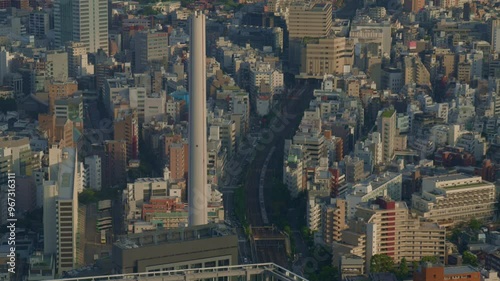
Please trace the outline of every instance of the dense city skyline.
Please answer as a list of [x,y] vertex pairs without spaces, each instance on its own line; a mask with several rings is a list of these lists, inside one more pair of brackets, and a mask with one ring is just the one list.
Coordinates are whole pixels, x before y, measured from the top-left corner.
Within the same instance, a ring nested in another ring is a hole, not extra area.
[[86,277],[145,280],[385,280],[447,280],[500,281],[500,225],[499,221],[500,155],[500,3],[487,0],[386,0],[204,0],[200,1],[0,0],[0,253],[0,281],[79,280]]

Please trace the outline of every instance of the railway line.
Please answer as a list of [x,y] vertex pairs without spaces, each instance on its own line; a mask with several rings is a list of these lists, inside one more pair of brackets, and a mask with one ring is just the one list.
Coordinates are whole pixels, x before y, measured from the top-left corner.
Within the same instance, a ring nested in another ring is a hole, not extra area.
[[[246,194],[247,218],[251,227],[261,227],[273,225],[271,214],[266,211],[271,209],[272,202],[264,197],[266,188],[272,188],[272,178],[281,175],[282,166],[284,140],[292,138],[302,118],[303,112],[308,108],[314,87],[313,85],[303,85],[291,91],[284,104],[282,114],[278,114],[271,120],[269,128],[263,134],[255,159],[249,166],[249,170],[244,184]],[[288,261],[285,243],[281,240],[267,240],[263,239],[255,242],[253,246],[252,252],[257,262],[273,262],[284,267],[288,267]]]

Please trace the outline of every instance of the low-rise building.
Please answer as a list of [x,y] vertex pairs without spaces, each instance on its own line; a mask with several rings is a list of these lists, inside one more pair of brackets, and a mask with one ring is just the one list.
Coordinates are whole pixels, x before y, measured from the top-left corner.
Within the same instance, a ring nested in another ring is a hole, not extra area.
[[207,225],[143,233],[135,234],[130,234],[119,238],[113,246],[112,261],[115,272],[120,273],[130,273],[172,270],[192,269],[208,267],[225,266],[234,265],[238,263],[238,240],[237,235],[227,228],[222,225],[216,225],[210,224]]

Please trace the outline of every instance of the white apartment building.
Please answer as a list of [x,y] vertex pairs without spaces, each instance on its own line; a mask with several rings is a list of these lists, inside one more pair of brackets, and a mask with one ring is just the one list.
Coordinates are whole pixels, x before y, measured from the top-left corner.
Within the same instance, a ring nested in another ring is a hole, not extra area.
[[482,137],[480,133],[472,132],[468,132],[461,134],[457,141],[456,146],[464,148],[468,152],[474,155],[474,158],[478,161],[482,160],[487,150],[487,143],[486,138]]
[[43,220],[44,228],[44,254],[56,254],[56,266],[58,274],[72,269],[82,264],[81,255],[81,247],[78,242],[79,232],[84,231],[79,224],[78,217],[78,193],[82,190],[83,180],[83,166],[78,162],[76,149],[70,148],[64,148],[52,147],[49,151],[49,181],[44,182]]
[[270,86],[272,94],[278,94],[282,92],[284,88],[284,76],[282,72],[274,68],[271,63],[267,62],[258,62],[250,68],[250,81],[253,93],[256,93],[258,89],[262,82],[262,81]]
[[471,79],[479,79],[482,77],[483,69],[483,53],[482,51],[473,49],[470,53],[466,55],[467,60],[471,63],[470,76]]
[[434,125],[430,130],[430,140],[434,142],[438,147],[441,146],[445,146],[448,142],[449,136],[448,138],[450,127],[446,125]]
[[432,105],[428,106],[425,107],[425,111],[428,112],[434,113],[435,114],[437,118],[439,118],[443,119],[444,123],[448,123],[449,108],[449,104],[447,103],[433,103]]
[[491,22],[491,44],[493,53],[500,53],[500,19],[493,19]]
[[241,136],[242,133],[246,133],[248,129],[250,116],[250,107],[249,94],[245,91],[241,90],[235,91],[230,91],[230,98],[231,100],[229,104],[229,111],[234,115],[241,115],[241,119],[240,126],[237,126],[239,130],[237,130],[237,136]]
[[1,167],[0,176],[5,177],[7,173],[11,172],[17,175],[31,175],[31,163],[32,153],[29,138],[25,137],[9,136],[4,137],[0,138],[0,161],[3,162]]
[[141,218],[142,212],[142,205],[147,202],[153,197],[164,197],[174,195],[178,195],[173,193],[169,195],[169,182],[170,176],[167,168],[165,172],[163,178],[142,178],[136,179],[134,183],[128,183],[127,187],[124,191],[124,199],[129,211],[127,215],[127,219],[137,219]]
[[305,183],[305,171],[304,162],[308,160],[304,150],[304,147],[301,145],[292,144],[291,140],[285,140],[284,157],[285,157],[283,167],[283,182],[288,188],[292,197],[296,197],[298,193],[302,191],[306,188]]
[[256,111],[259,116],[265,116],[269,114],[271,109],[272,103],[272,97],[267,95],[258,95],[256,99]]
[[[74,78],[81,76],[94,74],[94,66],[89,63],[88,58],[87,51],[87,47],[84,43],[80,42],[68,42],[67,47],[66,45],[66,50],[68,54],[68,76]],[[64,0],[62,1],[68,1]]]
[[52,78],[56,81],[60,81],[65,82],[68,78],[68,55],[66,52],[56,51],[49,51],[45,53],[46,67],[46,76]]
[[91,155],[93,156],[89,156],[84,159],[85,169],[85,183],[86,187],[96,190],[101,190],[102,186],[102,167],[101,158],[97,155]]
[[161,120],[166,113],[166,93],[164,92],[162,93],[155,93],[150,95],[145,99],[144,104],[144,122],[148,123],[154,120]]
[[361,183],[352,186],[352,190],[346,194],[347,208],[347,219],[354,219],[355,217],[356,208],[360,203],[367,202],[380,196],[385,196],[397,201],[402,200],[402,174],[389,172],[379,175],[373,175],[366,179]]
[[220,139],[222,143],[222,147],[226,150],[229,155],[231,155],[235,152],[236,140],[236,126],[234,121],[221,118],[217,118],[209,117],[208,121],[210,133],[214,140],[218,140]]
[[422,217],[433,221],[445,226],[453,225],[459,222],[467,221],[473,218],[478,219],[491,219],[494,214],[496,198],[496,192],[494,184],[482,180],[481,177],[472,177],[462,174],[448,175],[424,178],[422,181],[422,190],[421,194],[412,194],[412,207],[415,212]]
[[173,119],[175,123],[178,123],[180,121],[181,115],[182,105],[182,101],[178,101],[171,99],[166,102],[166,115],[169,116]]

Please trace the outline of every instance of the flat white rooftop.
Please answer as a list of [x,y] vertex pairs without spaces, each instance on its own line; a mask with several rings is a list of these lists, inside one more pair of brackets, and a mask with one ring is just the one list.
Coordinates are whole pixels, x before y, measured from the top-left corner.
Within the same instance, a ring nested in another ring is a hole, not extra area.
[[223,277],[243,277],[245,281],[254,276],[267,276],[273,278],[270,280],[291,281],[308,281],[308,280],[288,270],[273,263],[265,263],[261,264],[251,264],[230,266],[182,270],[164,271],[139,273],[111,275],[88,277],[76,278],[58,279],[56,280],[75,281],[122,280],[153,281],[191,281],[209,279]]

